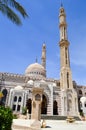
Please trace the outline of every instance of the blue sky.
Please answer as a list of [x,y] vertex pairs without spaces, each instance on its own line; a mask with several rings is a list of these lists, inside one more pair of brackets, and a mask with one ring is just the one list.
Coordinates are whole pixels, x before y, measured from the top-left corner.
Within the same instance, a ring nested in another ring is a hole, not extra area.
[[[38,57],[38,61],[40,64],[41,60],[41,51],[43,42],[47,43],[46,44],[47,50],[47,77],[49,77],[59,79],[60,67],[60,57],[59,38],[59,29],[58,25],[59,25],[58,21],[59,9],[61,4],[61,0],[19,0],[19,1],[24,7],[29,15],[29,18],[25,19],[25,20],[20,16],[22,20],[23,25],[19,27],[14,24],[10,21],[4,16],[0,13],[0,72],[8,72],[13,73],[24,74],[25,70],[27,66],[35,62],[36,57]],[[66,12],[68,29],[68,39],[70,43],[70,49],[69,47],[70,53],[70,59],[72,74],[73,80],[75,80],[78,84],[82,85],[86,85],[86,0],[63,0],[63,4]]]

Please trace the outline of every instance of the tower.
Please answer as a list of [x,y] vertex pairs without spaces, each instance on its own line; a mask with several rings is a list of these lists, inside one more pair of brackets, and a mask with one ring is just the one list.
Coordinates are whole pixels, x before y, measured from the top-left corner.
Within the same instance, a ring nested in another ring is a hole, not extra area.
[[60,79],[61,95],[61,103],[62,111],[62,115],[77,115],[78,109],[77,99],[77,95],[76,91],[73,87],[72,76],[70,65],[69,52],[69,43],[67,35],[67,29],[66,16],[65,11],[63,7],[64,6],[61,6],[59,14],[59,22],[60,36],[60,40],[59,44],[60,48],[60,66],[61,64],[60,73]]
[[[65,11],[63,7],[61,7],[60,10],[59,18],[59,22],[60,36],[60,40],[59,44],[60,48],[60,55],[61,59],[60,57],[61,63],[61,85],[62,89],[69,89],[67,88],[72,89],[73,88],[72,79],[71,71],[70,66],[69,51],[69,42],[67,38],[67,29],[66,16]],[[64,83],[66,84],[63,84]]]
[[41,63],[42,65],[45,69],[46,71],[46,45],[44,43],[42,47],[42,52]]

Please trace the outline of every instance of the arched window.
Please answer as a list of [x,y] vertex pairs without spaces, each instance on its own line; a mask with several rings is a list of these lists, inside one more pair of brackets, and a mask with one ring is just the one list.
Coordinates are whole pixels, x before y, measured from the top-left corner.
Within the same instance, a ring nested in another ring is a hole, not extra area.
[[21,102],[22,98],[20,97],[19,96],[18,102]]
[[17,106],[17,111],[20,111],[20,105]]
[[67,63],[67,47],[65,47],[65,55],[66,65]]
[[64,37],[65,39],[66,28],[64,26]]
[[67,86],[69,89],[69,73],[67,71]]
[[16,105],[13,105],[13,106],[12,110],[15,111],[16,109]]
[[18,101],[17,100],[17,96],[14,97],[14,102]]

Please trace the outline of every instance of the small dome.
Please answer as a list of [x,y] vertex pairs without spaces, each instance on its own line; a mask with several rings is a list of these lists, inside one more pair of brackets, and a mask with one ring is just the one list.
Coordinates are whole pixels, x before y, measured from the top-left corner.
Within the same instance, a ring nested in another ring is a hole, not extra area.
[[42,79],[42,80],[39,81],[42,83],[46,83],[46,81]]
[[86,103],[86,97],[82,97],[81,96],[80,101],[84,103],[85,101]]
[[19,85],[15,87],[15,90],[22,90],[23,88],[23,87]]
[[27,83],[27,84],[32,85],[33,85],[33,80],[29,80]]
[[44,68],[41,64],[35,63],[30,65],[29,65],[25,71],[25,75],[30,76],[28,77],[32,77],[39,78],[37,77],[42,78],[46,76],[46,72]]
[[53,83],[53,86],[56,87],[56,83]]

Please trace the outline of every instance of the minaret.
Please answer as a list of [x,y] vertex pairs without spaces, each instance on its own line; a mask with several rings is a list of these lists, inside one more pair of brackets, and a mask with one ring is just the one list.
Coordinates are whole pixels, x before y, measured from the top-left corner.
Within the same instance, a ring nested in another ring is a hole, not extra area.
[[41,63],[42,65],[45,69],[46,71],[46,47],[45,42],[42,47],[42,52]]
[[[71,71],[70,66],[69,51],[69,43],[67,37],[67,29],[66,16],[64,8],[61,6],[60,11],[59,18],[59,22],[60,36],[60,40],[59,44],[60,48],[60,54],[61,68],[61,87],[64,89],[68,89],[68,88],[72,89],[73,88],[72,79]],[[65,84],[63,84],[64,81]]]
[[69,43],[67,33],[67,29],[66,16],[65,11],[62,5],[61,6],[59,16],[59,22],[60,36],[60,40],[59,44],[60,48],[60,62],[61,66],[60,71],[60,79],[61,95],[61,99],[62,111],[62,115],[66,115],[64,116],[71,115],[77,115],[78,110],[77,99],[77,94],[74,88],[73,89],[72,75],[70,66],[69,51]]

